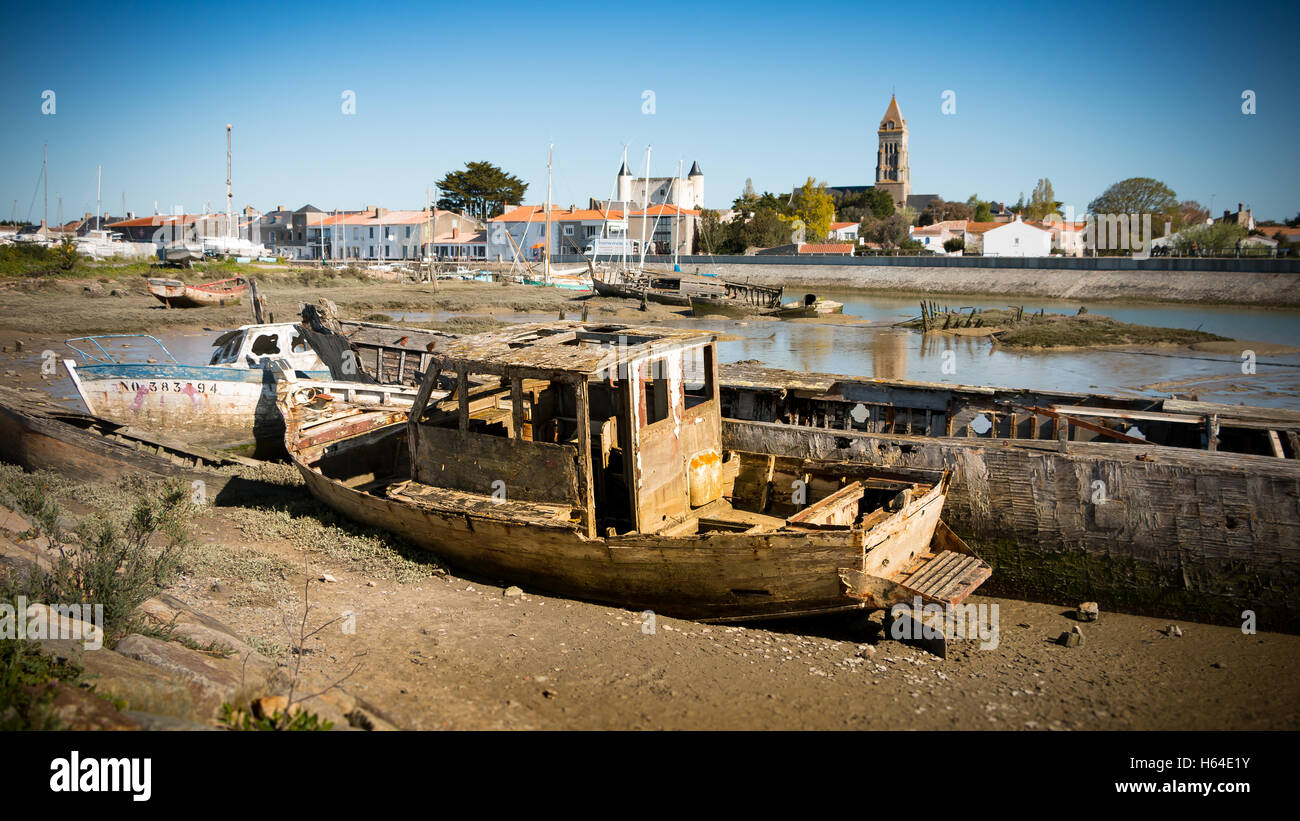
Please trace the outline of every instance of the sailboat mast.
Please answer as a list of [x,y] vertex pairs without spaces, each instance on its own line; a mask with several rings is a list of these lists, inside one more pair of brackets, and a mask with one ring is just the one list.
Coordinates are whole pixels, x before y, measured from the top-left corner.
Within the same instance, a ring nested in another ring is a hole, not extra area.
[[102,227],[102,164],[99,164],[97,174],[97,208],[95,229],[99,231]]
[[681,201],[682,181],[683,159],[679,158],[679,171],[676,201],[674,204],[676,208],[672,235],[673,245],[673,254],[674,270],[677,270],[679,259],[679,252],[680,240],[679,236],[680,226]]
[[544,213],[544,272],[543,281],[545,285],[550,285],[551,255],[551,240],[552,228],[550,216],[551,211],[552,177],[553,143],[548,148],[547,181],[547,192]]
[[43,195],[43,215],[42,224],[48,231],[48,176],[47,172],[48,162],[48,144],[43,142],[43,158],[42,173]]
[[647,145],[647,151],[644,180],[641,237],[640,266],[644,268],[646,252],[646,228],[648,216],[649,180],[648,176],[651,151],[651,146]]
[[[232,202],[231,157],[231,137],[232,125],[228,123],[226,127],[227,135],[227,202],[226,217],[227,215],[226,230],[227,238],[231,238]],[[227,243],[227,253],[230,250],[229,243]]]

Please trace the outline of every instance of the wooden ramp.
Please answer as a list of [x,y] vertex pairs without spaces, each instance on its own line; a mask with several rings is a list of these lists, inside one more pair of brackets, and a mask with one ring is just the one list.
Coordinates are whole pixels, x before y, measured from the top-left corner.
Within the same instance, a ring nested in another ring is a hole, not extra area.
[[992,568],[976,556],[962,554],[948,549],[937,553],[924,553],[910,573],[898,582],[901,587],[926,601],[944,604],[960,604],[981,584],[991,576]]

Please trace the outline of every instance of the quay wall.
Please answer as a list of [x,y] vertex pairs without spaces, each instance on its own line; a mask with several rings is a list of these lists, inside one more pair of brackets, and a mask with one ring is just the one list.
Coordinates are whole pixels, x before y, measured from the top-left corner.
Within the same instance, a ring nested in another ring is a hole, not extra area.
[[[682,257],[679,266],[684,273],[710,273],[729,279],[797,289],[828,289],[936,295],[993,295],[1004,298],[1033,298],[1091,301],[1113,300],[1257,305],[1275,307],[1300,307],[1300,260],[1155,258],[1143,260],[1114,257],[1091,258],[895,257],[826,257],[798,258],[774,256]],[[654,270],[671,271],[671,259],[648,258],[646,266]],[[583,261],[581,257],[563,258],[566,263]]]
[[723,447],[819,460],[866,460],[883,467],[951,472],[953,478],[943,517],[995,570],[982,592],[1072,606],[1091,599],[1107,610],[1240,626],[1245,609],[1256,612],[1259,630],[1300,632],[1300,463],[1277,458],[1133,445],[1014,440],[977,440],[878,434],[726,419],[723,426]]

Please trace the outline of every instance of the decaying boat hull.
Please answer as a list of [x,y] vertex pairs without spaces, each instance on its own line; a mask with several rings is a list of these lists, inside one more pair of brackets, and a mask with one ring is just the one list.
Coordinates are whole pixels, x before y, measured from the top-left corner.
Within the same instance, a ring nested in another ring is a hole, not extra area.
[[1300,632],[1300,463],[1289,459],[1133,444],[907,436],[723,419],[723,447],[740,449],[769,448],[792,460],[861,460],[901,470],[952,471],[952,483],[944,513],[950,525],[995,568],[989,592],[1060,603],[1095,600],[1115,610],[1240,625],[1245,610],[1254,611],[1260,629]]
[[163,432],[187,432],[206,441],[240,441],[252,438],[279,442],[283,434],[283,421],[275,402],[275,375],[266,369],[242,370],[212,366],[120,363],[80,365],[65,359],[65,367],[88,410],[93,414],[115,422]]
[[101,431],[92,418],[76,419],[77,414],[3,393],[0,397],[0,460],[19,465],[29,470],[49,470],[81,480],[112,481],[126,477],[147,474],[181,479],[187,482],[202,481],[206,494],[217,494],[229,480],[229,476],[206,468],[218,464],[218,460],[192,451],[168,449],[133,437],[127,432]]
[[696,533],[661,532],[589,537],[579,516],[565,506],[497,500],[485,495],[433,488],[405,480],[402,467],[408,464],[406,410],[331,409],[323,420],[288,397],[303,393],[281,386],[281,405],[287,420],[286,448],[313,496],[351,519],[398,534],[465,571],[561,595],[681,617],[706,620],[747,620],[889,606],[922,595],[907,586],[909,577],[935,558],[931,550],[961,552],[964,570],[953,589],[945,591],[942,600],[958,604],[986,578],[989,570],[964,543],[939,525],[948,479],[904,493],[896,511],[878,510],[870,526],[855,524],[863,491],[859,483],[850,484],[787,520],[770,516],[781,528],[764,532],[705,529],[704,520],[695,520]]
[[190,286],[178,280],[152,278],[148,279],[148,290],[167,307],[188,308],[231,305],[238,304],[248,289],[247,283],[238,278],[233,285],[226,286],[221,283],[210,283],[198,286]]

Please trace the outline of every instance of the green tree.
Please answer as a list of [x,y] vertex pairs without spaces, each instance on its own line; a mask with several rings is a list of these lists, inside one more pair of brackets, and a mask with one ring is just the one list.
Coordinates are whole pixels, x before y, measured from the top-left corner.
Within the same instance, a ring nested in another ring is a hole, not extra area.
[[909,238],[909,224],[902,214],[893,214],[872,224],[866,241],[877,243],[886,249],[900,248]]
[[806,231],[806,239],[810,242],[818,241],[826,237],[835,213],[833,200],[826,189],[826,183],[817,181],[809,176],[804,185],[794,191],[792,206],[794,215],[803,221]]
[[1178,202],[1174,191],[1162,182],[1152,178],[1137,177],[1125,179],[1114,184],[1087,205],[1089,212],[1095,214],[1153,214],[1153,224],[1157,215],[1172,215],[1177,212]]
[[467,162],[465,170],[449,172],[437,183],[443,195],[438,201],[438,207],[447,210],[463,212],[481,220],[486,220],[501,214],[506,203],[520,203],[527,188],[526,183],[489,162]]
[[970,219],[976,222],[990,222],[993,220],[990,202],[986,201],[980,199],[977,194],[972,194],[965,203],[972,211]]
[[872,187],[866,193],[867,202],[878,219],[883,219],[895,213],[895,207],[892,195],[886,190]]
[[1049,179],[1043,177],[1037,181],[1029,202],[1024,209],[1024,218],[1030,220],[1041,220],[1050,215],[1059,213],[1062,203],[1055,200],[1052,186]]
[[950,202],[937,198],[930,201],[918,217],[918,225],[922,227],[949,220],[968,220],[972,218],[973,210],[970,205],[959,202]]
[[1186,228],[1178,234],[1174,241],[1175,246],[1181,254],[1191,253],[1194,242],[1198,252],[1216,254],[1229,252],[1234,250],[1238,241],[1244,239],[1247,234],[1245,227],[1237,224],[1220,221],[1210,224],[1203,224]]

